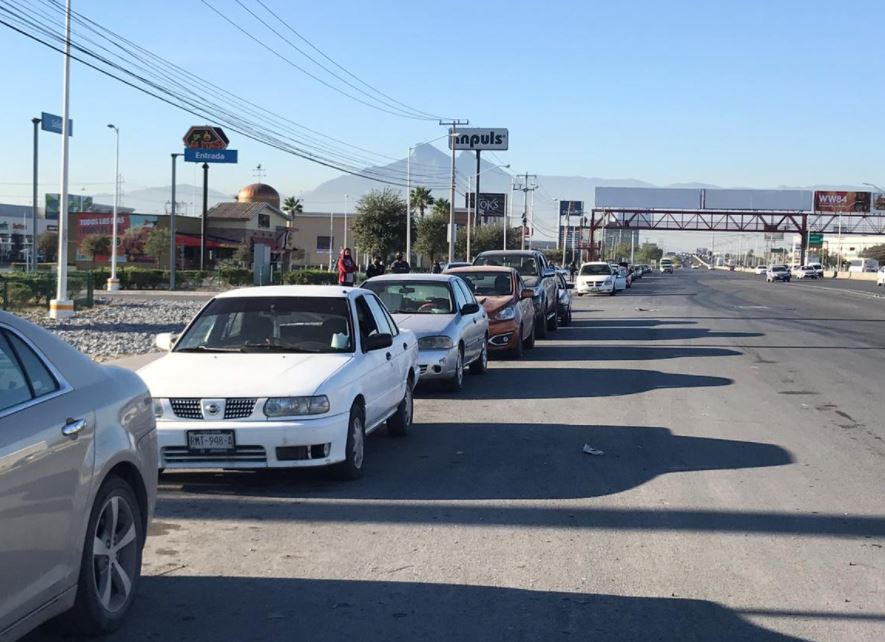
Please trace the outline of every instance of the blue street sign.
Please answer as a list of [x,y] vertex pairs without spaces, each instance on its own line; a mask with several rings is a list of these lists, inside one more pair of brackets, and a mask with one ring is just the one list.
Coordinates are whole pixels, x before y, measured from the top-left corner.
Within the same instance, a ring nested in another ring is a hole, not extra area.
[[224,149],[212,149],[188,148],[184,150],[184,159],[187,162],[202,163],[237,163],[238,150]]
[[[43,112],[41,115],[41,129],[50,132],[60,134],[62,133],[63,118],[59,116]],[[72,136],[73,123],[72,119],[68,119],[68,135]]]
[[583,214],[583,201],[576,201],[560,200],[560,207],[559,216],[577,216]]

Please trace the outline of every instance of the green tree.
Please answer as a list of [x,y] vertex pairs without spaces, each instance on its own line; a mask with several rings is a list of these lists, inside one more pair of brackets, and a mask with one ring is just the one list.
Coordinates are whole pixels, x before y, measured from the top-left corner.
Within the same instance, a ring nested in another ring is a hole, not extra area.
[[233,254],[233,260],[242,266],[248,267],[252,261],[252,248],[250,243],[244,241],[239,244]]
[[404,249],[406,238],[406,221],[407,211],[406,202],[399,193],[390,187],[383,190],[374,190],[362,197],[357,203],[355,209],[356,214],[351,228],[356,245],[362,253],[387,257],[396,251]]
[[444,213],[448,217],[450,213],[450,200],[443,198],[434,199],[432,213]]
[[299,214],[303,212],[303,205],[301,199],[290,196],[284,199],[281,210],[294,218],[296,214]]
[[[471,253],[474,257],[481,252],[485,251],[502,249],[504,240],[504,226],[500,224],[489,223],[476,227],[471,236]],[[521,244],[520,233],[520,228],[510,227],[507,232],[507,249],[520,249]],[[461,256],[466,256],[466,231],[460,231],[456,243],[456,255]]]
[[646,264],[655,264],[663,255],[663,250],[654,243],[646,242],[641,244],[635,253],[635,259],[637,263]]
[[45,232],[38,236],[37,247],[38,253],[43,255],[43,260],[49,262],[54,261],[56,257],[58,249],[58,234],[54,232]]
[[864,258],[869,258],[877,260],[881,263],[885,263],[885,244],[879,244],[870,247],[863,251],[860,255]]
[[415,248],[417,252],[427,255],[432,263],[436,257],[446,253],[448,246],[448,237],[447,230],[449,222],[448,212],[444,213],[433,211],[429,216],[419,218],[415,223],[416,231],[416,243]]
[[170,229],[166,228],[155,227],[150,232],[144,243],[144,250],[145,254],[155,259],[158,268],[166,262],[168,262],[171,239]]
[[435,200],[431,195],[431,190],[420,186],[413,189],[410,194],[410,209],[413,210],[417,209],[421,217],[424,217],[426,209],[434,204]]
[[97,234],[91,234],[82,239],[80,246],[80,250],[82,254],[90,258],[92,262],[92,266],[94,269],[97,256],[106,256],[110,253],[111,243],[111,238],[105,235]]

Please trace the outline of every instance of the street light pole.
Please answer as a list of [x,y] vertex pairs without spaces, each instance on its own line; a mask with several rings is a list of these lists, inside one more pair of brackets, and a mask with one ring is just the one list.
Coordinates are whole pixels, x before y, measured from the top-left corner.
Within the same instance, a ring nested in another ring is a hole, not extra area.
[[38,194],[38,142],[40,118],[32,118],[33,128],[33,183],[32,187],[33,191],[32,196],[32,237],[29,269],[36,273],[37,269],[37,220]]
[[119,196],[119,128],[112,124],[108,124],[107,127],[113,129],[115,134],[115,185],[113,209],[112,236],[111,261],[111,269],[110,276],[107,282],[107,291],[113,291],[119,290],[120,284],[117,275],[117,259],[118,253],[117,249],[118,239],[118,218]]
[[455,220],[454,215],[455,209],[456,187],[456,157],[457,127],[460,125],[469,125],[469,120],[464,120],[454,119],[449,121],[440,120],[439,125],[444,126],[449,125],[449,143],[452,152],[451,165],[450,209],[448,261],[450,264],[454,259],[455,237]]
[[411,146],[408,148],[407,163],[407,175],[406,198],[406,260],[411,266],[411,220],[412,216],[411,197],[411,175],[410,171],[411,163],[411,157],[413,148]]
[[344,194],[344,201],[345,205],[344,208],[344,225],[343,240],[344,242],[343,247],[347,247],[347,232],[348,210],[349,205],[348,200],[348,194]]
[[169,289],[174,290],[176,286],[177,246],[176,241],[177,233],[176,210],[176,163],[177,159],[181,154],[175,153],[171,153],[172,167],[172,199],[170,220],[169,224],[170,234],[170,274]]
[[68,171],[69,167],[70,65],[71,39],[71,0],[66,0],[65,21],[65,41],[63,75],[62,153],[59,223],[59,243],[56,298],[50,301],[49,310],[50,317],[56,319],[62,319],[74,316],[74,302],[68,299],[67,284],[67,265],[68,249],[67,245],[68,229]]

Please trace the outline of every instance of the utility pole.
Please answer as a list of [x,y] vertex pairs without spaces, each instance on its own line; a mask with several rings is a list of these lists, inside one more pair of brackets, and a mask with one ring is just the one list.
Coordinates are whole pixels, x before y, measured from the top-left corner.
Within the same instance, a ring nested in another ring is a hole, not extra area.
[[106,285],[108,291],[114,291],[119,290],[120,286],[117,276],[118,250],[117,246],[118,240],[118,218],[119,196],[120,179],[119,174],[119,128],[112,124],[107,124],[108,128],[114,130],[115,136],[115,181],[113,211],[111,261],[111,267],[110,276]]
[[449,230],[449,237],[448,262],[454,261],[455,234],[455,222],[454,218],[456,191],[456,155],[457,127],[460,125],[468,125],[470,120],[453,119],[455,120],[440,120],[438,125],[445,126],[449,126],[449,144],[452,152],[451,167],[450,211]]
[[[528,229],[529,213],[528,193],[533,191],[539,187],[536,185],[537,175],[531,175],[526,172],[523,176],[523,182],[516,185],[513,190],[522,191],[524,196],[522,222],[522,230],[521,249],[525,250],[525,237]],[[530,241],[530,249],[531,247],[531,239]]]
[[516,186],[515,179],[511,177],[511,190],[508,196],[508,210],[506,216],[503,232],[503,250],[507,250],[507,234],[510,223],[512,219],[513,209],[513,192],[517,190]]
[[412,216],[411,197],[411,176],[410,172],[412,149],[411,145],[408,150],[407,163],[407,175],[406,198],[406,215],[406,260],[411,266],[411,220]]

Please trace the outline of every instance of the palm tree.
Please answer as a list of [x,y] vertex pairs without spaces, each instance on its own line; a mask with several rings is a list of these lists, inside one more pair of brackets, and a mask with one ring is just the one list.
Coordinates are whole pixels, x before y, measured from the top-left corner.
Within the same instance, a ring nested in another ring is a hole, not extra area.
[[433,207],[433,212],[438,214],[440,213],[444,214],[448,216],[450,212],[450,200],[443,198],[439,198],[434,200]]
[[418,209],[420,215],[423,219],[426,208],[434,204],[435,200],[431,195],[431,190],[424,187],[416,187],[411,191],[410,198],[410,210]]
[[289,196],[283,202],[281,210],[294,218],[295,214],[303,213],[303,205],[301,199]]

